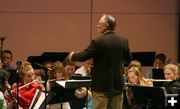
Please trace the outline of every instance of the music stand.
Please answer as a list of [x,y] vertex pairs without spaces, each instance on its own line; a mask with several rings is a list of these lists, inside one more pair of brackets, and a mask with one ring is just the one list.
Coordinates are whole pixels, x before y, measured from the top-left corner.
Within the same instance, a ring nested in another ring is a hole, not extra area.
[[89,76],[80,76],[72,75],[70,79],[73,80],[89,80],[93,77]]
[[17,73],[16,75],[17,71],[16,69],[8,69],[7,71],[9,75],[9,77],[8,82],[9,82],[11,86],[15,83],[17,83],[18,79],[19,79],[21,78],[17,77]]
[[55,82],[65,88],[75,88],[86,87],[90,87],[91,83],[91,80],[69,80],[65,81],[57,81]]
[[136,60],[140,61],[142,66],[153,66],[154,60],[156,53],[157,52],[152,52],[154,51],[150,52],[152,51],[148,52],[134,52],[130,53],[132,54],[132,60]]
[[[58,86],[53,87],[53,91],[51,91],[48,93],[47,100],[47,104],[54,104],[58,103],[69,102],[69,100],[72,104],[72,100],[75,99],[74,93],[77,88],[84,87],[89,87],[91,82],[91,80],[68,80],[66,81],[56,81],[57,85]],[[84,102],[82,101],[81,102],[79,100],[79,99],[76,98],[76,102],[77,101],[79,101],[80,102],[78,102],[75,103],[82,103]],[[43,109],[44,107],[45,102],[44,104],[43,102],[43,106],[42,104],[40,109]],[[85,100],[86,103],[86,99],[87,98],[82,98],[82,100],[84,100]],[[61,103],[61,108],[63,107]]]
[[44,57],[40,56],[29,56],[27,59],[27,61],[31,63],[34,69],[40,69],[42,68],[35,64],[37,63],[42,64],[46,61],[44,60],[49,60]]
[[[164,69],[152,69],[152,78],[155,79],[165,79],[164,74]],[[165,83],[163,82],[153,82],[153,86],[160,87]]]
[[69,52],[44,52],[44,54],[43,52],[41,56],[47,57],[53,61],[53,62],[58,61],[63,62],[65,58],[69,55]]
[[130,86],[132,92],[134,97],[135,103],[139,104],[143,104],[141,105],[146,106],[146,109],[164,109],[165,105],[165,96],[164,92],[162,88],[154,87],[150,87],[134,86]]
[[27,59],[27,61],[31,63],[34,69],[41,69],[41,67],[37,66],[36,63],[38,63],[44,65],[46,63],[50,63],[58,61],[63,62],[64,59],[68,56],[69,52],[45,52],[40,56],[29,56]]

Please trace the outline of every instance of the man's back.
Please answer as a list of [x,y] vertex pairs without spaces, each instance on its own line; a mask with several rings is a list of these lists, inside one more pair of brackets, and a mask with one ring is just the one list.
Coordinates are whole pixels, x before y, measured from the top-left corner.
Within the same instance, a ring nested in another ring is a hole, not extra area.
[[92,73],[93,75],[92,82],[92,86],[93,90],[98,91],[104,91],[110,89],[122,90],[123,82],[123,70],[122,65],[124,62],[124,60],[131,60],[129,51],[128,42],[127,40],[118,36],[114,33],[113,32],[109,32],[104,35],[105,36],[100,36],[100,37],[94,40],[95,46],[95,52],[93,56],[94,62],[94,69]]
[[99,21],[97,25],[98,32],[103,35],[93,40],[92,40],[89,46],[81,52],[78,53],[72,52],[69,55],[69,59],[73,61],[84,61],[88,59],[92,58],[94,62],[94,66],[92,72],[92,85],[91,87],[93,91],[94,109],[122,109],[123,98],[123,94],[122,91],[124,82],[123,77],[123,64],[127,64],[129,63],[131,59],[130,52],[127,39],[117,36],[114,32],[116,25],[116,21],[114,17],[110,15],[104,14],[103,14]]

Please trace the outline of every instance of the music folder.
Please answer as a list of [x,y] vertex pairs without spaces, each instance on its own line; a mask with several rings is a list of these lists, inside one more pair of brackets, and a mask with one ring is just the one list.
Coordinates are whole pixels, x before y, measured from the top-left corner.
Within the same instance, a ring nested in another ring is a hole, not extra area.
[[85,87],[89,87],[91,84],[91,80],[68,80],[64,81],[57,81],[55,82],[65,88],[76,88]]

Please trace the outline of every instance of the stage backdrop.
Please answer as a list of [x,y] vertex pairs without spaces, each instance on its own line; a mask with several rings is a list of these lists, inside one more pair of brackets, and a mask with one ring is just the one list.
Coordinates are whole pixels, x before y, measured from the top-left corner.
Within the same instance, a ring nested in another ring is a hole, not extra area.
[[130,48],[132,52],[137,51],[151,51],[162,52],[166,54],[174,63],[178,62],[178,49],[179,11],[179,0],[0,0],[0,36],[8,36],[5,40],[3,49],[9,49],[13,51],[14,57],[14,66],[17,60],[23,61],[26,60],[28,56],[37,55],[41,55],[41,53],[47,51],[51,52],[58,51],[56,52],[69,51],[80,51],[84,49],[88,45],[90,41],[98,36],[97,28],[97,24],[100,17],[103,13],[110,14],[116,17],[117,23],[117,28],[116,32],[125,37],[129,39]]

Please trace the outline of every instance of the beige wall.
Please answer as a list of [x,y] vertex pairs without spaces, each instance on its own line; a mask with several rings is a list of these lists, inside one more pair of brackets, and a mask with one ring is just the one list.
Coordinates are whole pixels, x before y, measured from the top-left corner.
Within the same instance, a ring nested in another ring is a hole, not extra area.
[[[41,55],[42,52],[49,51],[79,51],[83,49],[88,45],[90,40],[96,38],[98,35],[96,27],[99,17],[104,13],[111,14],[116,17],[117,21],[117,28],[116,32],[128,38],[129,39],[130,47],[131,51],[152,51],[163,52],[174,62],[178,62],[178,26],[179,18],[178,20],[179,8],[179,0],[91,0],[69,0],[0,0],[0,36],[8,36],[4,43],[4,49],[11,49],[14,54],[14,63],[18,60],[25,61],[29,55]],[[92,26],[91,23],[91,5],[92,7]]]

